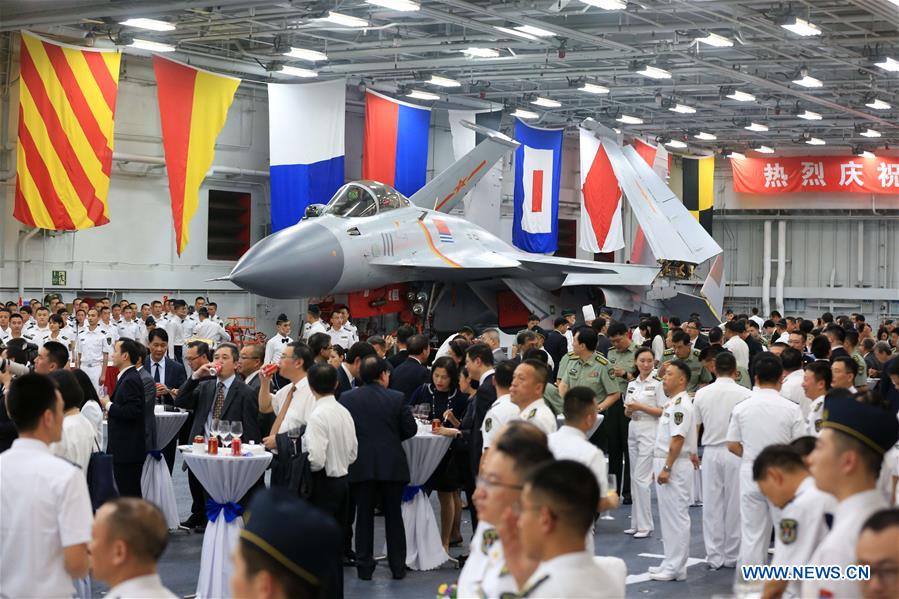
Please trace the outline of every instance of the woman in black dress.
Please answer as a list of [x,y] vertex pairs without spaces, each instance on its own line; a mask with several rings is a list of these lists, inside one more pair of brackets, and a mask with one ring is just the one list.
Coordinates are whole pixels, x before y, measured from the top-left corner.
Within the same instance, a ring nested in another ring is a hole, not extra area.
[[424,384],[413,393],[411,400],[412,405],[423,404],[430,404],[430,420],[441,420],[441,425],[435,433],[455,438],[453,443],[436,469],[424,486],[428,492],[437,491],[441,509],[441,539],[445,550],[461,542],[460,524],[462,504],[460,490],[464,483],[459,477],[457,429],[466,409],[468,397],[458,389],[458,367],[453,359],[445,356],[435,360],[431,372],[431,382]]

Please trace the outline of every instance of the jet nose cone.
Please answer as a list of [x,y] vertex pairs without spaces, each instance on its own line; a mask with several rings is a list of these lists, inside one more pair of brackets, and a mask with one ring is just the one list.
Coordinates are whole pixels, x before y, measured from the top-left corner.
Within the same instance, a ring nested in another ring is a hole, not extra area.
[[336,236],[324,226],[314,222],[304,222],[269,236],[252,247],[240,260],[230,274],[230,280],[240,287],[255,294],[273,298],[288,299],[326,295],[336,286],[343,272],[344,260],[342,248]]

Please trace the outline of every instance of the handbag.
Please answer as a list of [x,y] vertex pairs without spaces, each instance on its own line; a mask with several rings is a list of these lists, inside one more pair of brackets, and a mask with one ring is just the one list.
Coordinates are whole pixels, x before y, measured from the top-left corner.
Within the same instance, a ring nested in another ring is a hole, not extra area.
[[[275,435],[278,452],[276,463],[273,464],[271,481],[273,486],[281,486],[295,493],[301,498],[308,499],[312,494],[313,479],[307,452],[297,451],[297,444],[290,438],[288,433],[280,433]],[[304,424],[297,434],[297,438],[301,438],[306,429]]]
[[91,454],[87,471],[87,481],[92,507],[94,512],[107,501],[119,496],[119,491],[115,480],[113,464],[113,456],[101,450],[95,438],[97,450]]

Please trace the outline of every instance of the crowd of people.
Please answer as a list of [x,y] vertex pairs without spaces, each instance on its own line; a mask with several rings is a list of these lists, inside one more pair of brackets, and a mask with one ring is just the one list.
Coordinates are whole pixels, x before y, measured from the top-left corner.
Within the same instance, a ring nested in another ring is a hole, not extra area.
[[[460,597],[622,597],[625,593],[625,556],[597,555],[594,522],[600,513],[631,505],[628,533],[638,540],[660,535],[665,558],[648,573],[653,581],[683,581],[687,575],[692,505],[701,504],[706,567],[715,569],[768,564],[783,565],[870,566],[869,580],[768,580],[762,596],[899,597],[899,510],[895,509],[899,458],[899,322],[884,320],[875,331],[862,314],[804,318],[727,312],[723,324],[646,316],[630,326],[605,314],[583,324],[567,309],[545,331],[532,315],[510,348],[501,346],[500,330],[465,327],[437,343],[409,324],[362,340],[345,307],[336,306],[325,320],[319,306],[310,306],[297,336],[283,314],[267,343],[234,345],[212,303],[198,296],[191,310],[183,299],[145,304],[76,301],[0,305],[0,381],[5,399],[0,419],[0,596],[86,596],[90,576],[115,588],[107,595],[168,597],[154,566],[168,541],[160,509],[141,499],[141,465],[155,445],[154,409],[159,402],[190,413],[179,435],[162,451],[171,472],[177,445],[211,435],[214,419],[241,423],[243,442],[263,445],[274,455],[268,489],[263,476],[239,503],[252,507],[234,559],[233,596],[342,597],[345,566],[370,581],[375,573],[374,515],[383,513],[389,569],[394,580],[406,577],[406,539],[401,507],[409,490],[410,470],[402,443],[419,432],[414,415],[433,423],[432,433],[451,438],[449,449],[423,489],[437,497],[443,549],[469,547],[458,581],[445,594]],[[104,419],[118,497],[102,503],[85,478],[100,450]],[[184,527],[201,533],[206,525],[206,491],[188,470],[192,506]],[[462,521],[467,506],[472,527],[468,539]],[[109,367],[117,369],[115,384],[106,390]]]

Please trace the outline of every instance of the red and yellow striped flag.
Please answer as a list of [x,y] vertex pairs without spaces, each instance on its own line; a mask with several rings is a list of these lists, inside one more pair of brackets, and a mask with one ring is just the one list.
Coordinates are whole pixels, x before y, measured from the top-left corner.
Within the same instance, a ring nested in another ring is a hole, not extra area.
[[14,217],[27,225],[54,230],[77,230],[109,223],[107,203],[112,156],[114,119],[121,53],[114,51],[102,51],[58,44],[22,31],[21,38],[20,97]]
[[214,74],[154,55],[154,61],[164,150],[168,175],[177,250],[179,257],[187,244],[189,224],[199,204],[199,189],[213,160],[215,141],[224,124],[240,79]]

